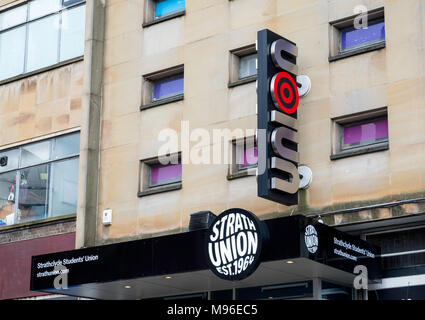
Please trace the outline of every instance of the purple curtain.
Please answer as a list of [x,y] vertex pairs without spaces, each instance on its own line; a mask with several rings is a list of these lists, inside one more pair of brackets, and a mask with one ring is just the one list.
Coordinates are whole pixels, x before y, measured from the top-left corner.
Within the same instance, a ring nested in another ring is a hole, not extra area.
[[388,137],[388,120],[381,120],[375,122],[363,124],[355,126],[344,128],[344,146],[369,142],[373,142]]
[[153,96],[154,100],[155,100],[183,93],[184,80],[183,75],[179,76],[162,80],[160,80],[154,83],[154,92]]
[[380,40],[385,39],[385,22],[380,22],[380,23],[369,25],[368,28],[362,29],[356,29],[348,31],[342,32],[341,47],[344,50],[349,48],[358,46],[365,43]]
[[258,150],[255,146],[254,148],[250,148],[243,151],[241,155],[240,162],[240,166],[244,167],[245,166],[249,166],[255,164],[257,164],[258,160]]
[[151,184],[158,184],[176,181],[180,180],[182,175],[182,165],[180,164],[172,164],[170,165],[159,165],[152,167],[151,172]]

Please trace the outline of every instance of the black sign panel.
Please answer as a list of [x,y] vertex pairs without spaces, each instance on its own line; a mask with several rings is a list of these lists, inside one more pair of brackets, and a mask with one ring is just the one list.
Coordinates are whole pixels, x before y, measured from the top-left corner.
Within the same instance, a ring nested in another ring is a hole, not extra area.
[[258,268],[263,243],[263,239],[265,235],[263,223],[252,213],[243,209],[229,209],[220,214],[211,226],[207,232],[205,244],[205,248],[208,265],[215,275],[223,279],[232,281],[237,280],[241,280],[252,274]]
[[296,63],[298,52],[296,44],[268,30],[258,31],[257,48],[258,60],[257,108],[258,114],[258,150],[259,150],[257,183],[258,187],[258,196],[270,200],[286,205],[293,205],[298,204],[298,195],[299,181],[298,164],[299,160],[298,151],[298,137],[297,110],[299,102],[299,96],[296,81],[297,68]]
[[[259,221],[251,212],[241,209],[231,209],[222,213],[215,221],[211,228],[189,232],[153,238],[113,244],[36,256],[32,257],[31,278],[31,290],[57,292],[55,282],[62,273],[66,273],[68,288],[84,284],[110,282],[119,280],[141,278],[192,272],[211,269],[219,278],[230,280],[242,280],[256,271],[259,264],[265,262],[304,258],[351,273],[356,265],[365,265],[368,269],[369,279],[380,279],[380,249],[356,237],[351,236],[301,215]],[[210,246],[212,253],[212,260],[209,254]]]

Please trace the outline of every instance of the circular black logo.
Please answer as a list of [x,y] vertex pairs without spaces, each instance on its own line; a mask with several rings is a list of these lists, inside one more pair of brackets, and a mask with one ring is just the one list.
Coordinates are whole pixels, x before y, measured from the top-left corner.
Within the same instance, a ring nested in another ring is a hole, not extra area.
[[208,230],[206,236],[206,253],[208,265],[215,275],[223,279],[232,281],[235,280],[241,280],[247,277],[253,273],[259,265],[263,239],[263,235],[260,226],[260,222],[254,214],[246,210],[237,208],[227,210],[220,214]]

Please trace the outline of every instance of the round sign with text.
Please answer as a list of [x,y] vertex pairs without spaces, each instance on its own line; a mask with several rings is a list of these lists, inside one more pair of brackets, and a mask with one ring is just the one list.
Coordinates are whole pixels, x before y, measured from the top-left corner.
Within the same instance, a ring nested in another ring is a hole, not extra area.
[[307,248],[308,251],[313,254],[316,253],[316,252],[318,248],[318,234],[314,226],[312,225],[308,225],[305,230],[305,234],[304,236],[305,240],[305,244]]
[[263,239],[263,235],[260,226],[260,222],[254,214],[244,209],[229,209],[220,214],[208,230],[206,236],[206,255],[208,264],[213,273],[223,279],[232,281],[244,279],[253,273],[259,265]]

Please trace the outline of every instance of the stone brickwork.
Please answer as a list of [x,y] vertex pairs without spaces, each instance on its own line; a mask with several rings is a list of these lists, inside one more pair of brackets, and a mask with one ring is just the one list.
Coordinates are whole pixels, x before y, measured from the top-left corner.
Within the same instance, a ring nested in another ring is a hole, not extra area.
[[[141,237],[186,229],[191,212],[209,210],[217,214],[230,207],[243,207],[264,218],[272,215],[317,212],[336,207],[353,208],[360,202],[378,202],[382,199],[396,200],[425,190],[425,80],[425,47],[424,28],[425,2],[421,0],[314,0],[292,1],[270,0],[229,0],[186,1],[186,15],[143,28],[144,1],[107,1],[105,35],[100,175],[97,229],[97,242]],[[255,176],[227,181],[228,165],[203,165],[183,164],[182,190],[138,198],[139,161],[156,155],[161,144],[156,137],[163,128],[170,128],[180,132],[180,120],[190,121],[190,127],[211,130],[215,128],[256,128],[256,101],[255,82],[228,89],[230,51],[255,43],[257,32],[265,27],[297,43],[299,73],[308,75],[312,81],[311,93],[301,100],[298,114],[300,139],[299,143],[300,163],[311,167],[314,178],[310,188],[300,194],[300,208],[282,206],[258,197]],[[389,150],[331,161],[330,157],[332,148],[332,119],[387,106],[389,127]],[[330,47],[330,22],[354,15],[354,7],[362,3],[370,10],[385,8],[386,41],[385,48],[329,63]],[[143,75],[184,63],[184,100],[141,111]],[[113,224],[107,228],[101,224],[101,213],[106,208],[113,209]]]

